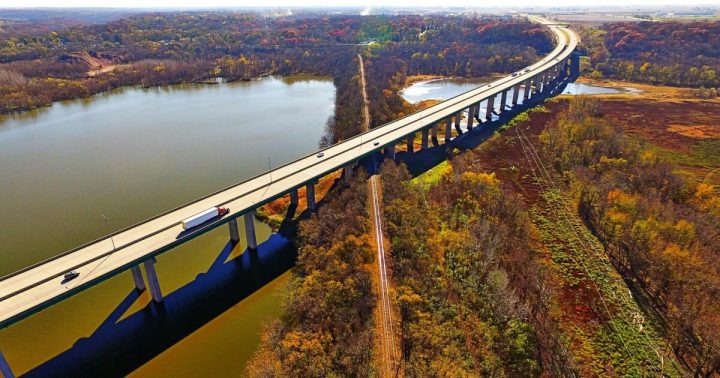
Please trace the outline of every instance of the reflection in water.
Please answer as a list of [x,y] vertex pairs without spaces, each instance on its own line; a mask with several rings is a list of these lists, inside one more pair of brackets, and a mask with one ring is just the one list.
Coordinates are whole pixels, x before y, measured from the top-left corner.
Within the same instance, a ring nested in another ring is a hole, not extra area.
[[[125,376],[202,327],[280,275],[293,265],[295,257],[289,241],[275,234],[268,241],[260,245],[257,252],[247,251],[235,259],[226,261],[234,246],[229,242],[206,272],[201,274],[193,281],[166,296],[163,303],[157,304],[151,302],[141,310],[122,318],[134,302],[138,300],[139,295],[134,289],[130,289],[124,300],[118,299],[119,304],[91,335],[76,342],[73,347],[27,373],[28,377],[43,377],[56,375],[59,371],[64,376],[108,376],[110,365],[112,375]],[[193,350],[193,357],[200,361],[215,354],[234,354],[234,350],[211,350]],[[198,374],[213,376],[220,374],[224,371],[213,371],[203,364],[195,364]],[[242,344],[244,339],[238,338],[235,343]],[[243,361],[234,367],[242,369]],[[224,366],[226,374],[229,366]],[[184,371],[186,375],[192,372]]]
[[[188,84],[159,89],[125,88],[79,101],[66,101],[41,110],[5,117],[0,122],[0,214],[9,215],[0,217],[0,275],[6,274],[106,234],[109,230],[99,213],[109,216],[111,230],[119,229],[258,174],[267,169],[269,155],[276,166],[313,152],[324,132],[324,125],[334,106],[334,87],[330,80],[300,80],[289,85],[277,78],[269,77],[254,81],[212,85]],[[0,348],[16,374],[21,374],[60,354],[73,353],[75,341],[81,338],[94,339],[108,328],[103,324],[133,286],[129,272],[125,272],[5,329],[0,330]],[[199,366],[215,364],[217,375],[235,374],[238,361],[242,363],[253,354],[262,317],[279,314],[279,306],[274,300],[232,306],[232,318],[249,319],[245,328],[215,321],[213,326],[195,328],[194,335],[243,343],[233,353],[223,357],[187,350],[195,344],[182,342],[161,353],[165,361],[179,360],[187,353],[197,354],[193,361]],[[197,275],[206,273],[228,241],[228,228],[221,227],[158,257],[157,269],[163,293],[169,295],[177,289],[191,288]],[[126,312],[125,316],[146,312],[150,297],[143,292]],[[257,223],[258,242],[270,236],[269,226]],[[242,241],[231,256],[244,249],[244,228],[240,229]],[[163,365],[153,365],[152,359],[148,364],[160,375]],[[127,369],[147,361],[144,357],[128,365]],[[143,352],[147,356],[160,354],[156,346],[152,353]],[[191,309],[190,302],[181,302]]]

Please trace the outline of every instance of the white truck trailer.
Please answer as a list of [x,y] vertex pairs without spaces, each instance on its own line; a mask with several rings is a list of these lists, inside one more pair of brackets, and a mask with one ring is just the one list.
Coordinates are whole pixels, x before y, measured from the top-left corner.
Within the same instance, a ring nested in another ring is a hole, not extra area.
[[229,209],[220,207],[213,207],[209,209],[194,215],[182,221],[182,226],[184,230],[188,230],[192,228],[196,227],[214,218],[219,217],[226,215],[229,211]]

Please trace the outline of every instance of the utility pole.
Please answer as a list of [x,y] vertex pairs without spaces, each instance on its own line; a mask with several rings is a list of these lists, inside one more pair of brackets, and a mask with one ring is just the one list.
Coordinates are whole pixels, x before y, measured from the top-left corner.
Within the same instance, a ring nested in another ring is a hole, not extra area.
[[[100,213],[101,217],[104,219],[108,232],[109,236],[111,234],[111,230],[109,220],[111,219],[102,213]],[[113,253],[115,252],[116,248],[113,238],[112,234],[110,237],[110,238],[113,248]]]

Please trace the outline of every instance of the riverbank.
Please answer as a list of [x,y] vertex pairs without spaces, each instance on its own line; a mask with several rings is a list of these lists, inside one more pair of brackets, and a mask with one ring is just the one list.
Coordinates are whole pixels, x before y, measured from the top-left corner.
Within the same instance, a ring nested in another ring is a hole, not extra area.
[[[278,231],[283,221],[285,221],[290,205],[290,197],[287,195],[258,208],[256,217],[260,221],[268,224],[274,232]],[[315,187],[315,195],[318,202],[323,199],[330,190],[336,181],[341,177],[342,171],[337,171],[321,177]],[[297,219],[307,208],[307,196],[305,187],[298,188],[298,204],[294,214],[293,219]]]
[[[273,76],[284,78],[300,77],[329,78],[328,76],[311,73],[295,73],[287,75],[280,75],[271,70],[257,75],[228,79],[220,76],[206,77],[187,80],[171,80],[167,82],[159,82],[147,81],[141,76],[137,76],[136,80],[130,80],[119,78],[124,70],[133,71],[133,64],[122,64],[104,68],[93,74],[81,79],[34,78],[26,81],[19,91],[7,92],[7,88],[0,92],[5,98],[0,104],[0,117],[21,115],[42,110],[55,104],[73,100],[90,99],[96,96],[104,96],[119,90],[138,88],[148,89],[159,88],[169,88],[182,85],[208,85],[227,84],[237,82],[250,82]],[[43,86],[41,90],[37,88],[31,91],[39,93],[27,93],[21,92],[33,86]]]

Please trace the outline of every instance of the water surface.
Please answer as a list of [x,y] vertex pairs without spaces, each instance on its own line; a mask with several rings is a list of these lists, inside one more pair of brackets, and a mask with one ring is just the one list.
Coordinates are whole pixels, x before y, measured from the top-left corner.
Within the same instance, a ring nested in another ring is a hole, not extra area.
[[592,85],[579,83],[569,83],[563,92],[563,94],[578,95],[590,95],[607,94],[630,93],[638,93],[642,91],[634,88],[615,88]]
[[474,89],[484,84],[487,84],[487,80],[463,78],[444,78],[417,82],[400,91],[400,95],[409,102],[416,103],[421,101],[433,99],[438,100],[446,100],[450,98]]
[[[266,78],[257,81],[212,85],[183,85],[151,89],[127,88],[87,99],[57,103],[47,109],[0,119],[0,136],[0,275],[6,274],[167,210],[315,151],[324,130],[325,120],[333,113],[335,88],[328,78],[295,77],[290,79]],[[10,327],[0,332],[0,347],[17,375],[70,348],[78,339],[95,334],[132,288],[130,273],[126,272]],[[228,321],[218,321],[193,333],[192,339],[231,340],[243,346],[220,354],[197,353],[194,365],[211,364],[216,374],[237,374],[237,366],[249,358],[257,342],[260,318],[280,313],[277,301],[264,297],[233,309]],[[167,293],[184,286],[208,270],[229,239],[224,226],[160,256],[157,267],[163,291]],[[181,342],[161,355],[162,361],[183,360],[198,342]],[[151,361],[137,374],[160,374],[168,364],[155,364]],[[144,307],[149,300],[146,292],[122,316],[127,317]],[[266,240],[270,233],[269,226],[258,224],[258,240]],[[245,247],[244,239],[232,253],[238,256]],[[232,325],[246,316],[246,326],[239,328]],[[261,295],[273,295],[273,285]],[[106,223],[101,214],[110,218]]]
[[[483,79],[469,78],[444,78],[419,82],[415,83],[399,92],[404,99],[414,104],[425,100],[438,100],[443,101],[459,95],[487,84],[487,80]],[[494,104],[492,120],[496,120],[500,117],[494,114],[500,111],[500,96],[497,96]],[[487,112],[487,100],[480,102],[480,118],[485,119]],[[512,97],[515,89],[513,86],[508,92],[506,100],[508,104],[512,101]],[[467,130],[467,120],[460,126],[463,131]],[[523,104],[522,91],[517,102]],[[465,120],[467,118],[467,111],[465,111]]]

